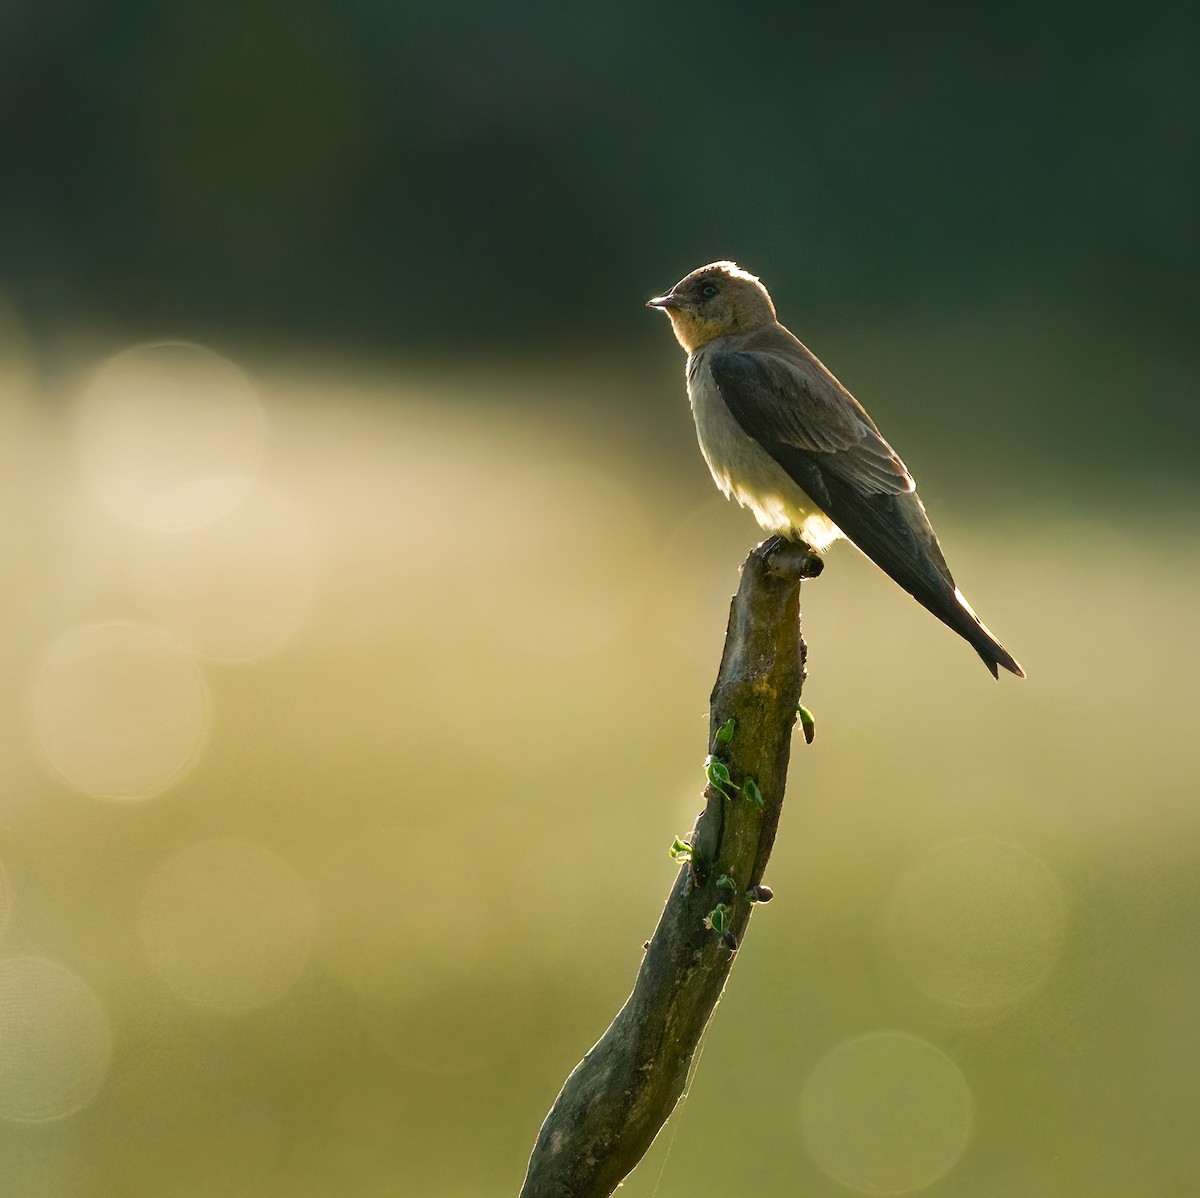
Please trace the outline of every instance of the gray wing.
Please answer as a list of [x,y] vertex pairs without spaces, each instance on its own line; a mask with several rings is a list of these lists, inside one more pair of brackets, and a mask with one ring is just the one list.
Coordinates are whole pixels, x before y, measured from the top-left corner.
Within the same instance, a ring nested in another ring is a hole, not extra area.
[[780,464],[855,545],[930,609],[958,606],[953,594],[954,582],[924,508],[916,494],[914,479],[859,404],[818,362],[769,352],[728,350],[715,353],[708,363],[721,397],[743,430]]
[[915,491],[915,482],[899,457],[888,444],[860,405],[820,364],[762,351],[723,351],[710,357],[710,370],[725,402],[744,429],[765,448],[772,445],[816,455],[822,470],[869,494],[899,494]]
[[782,467],[858,548],[921,604],[970,642],[995,676],[999,665],[1023,677],[1022,669],[961,599],[910,473],[857,402],[815,359],[763,350],[714,352],[708,364],[719,393],[739,425]]

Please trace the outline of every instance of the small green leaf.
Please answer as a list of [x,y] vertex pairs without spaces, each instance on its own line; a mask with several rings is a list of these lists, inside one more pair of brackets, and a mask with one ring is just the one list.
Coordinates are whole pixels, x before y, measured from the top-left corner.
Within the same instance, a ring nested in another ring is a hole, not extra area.
[[727,799],[731,797],[729,791],[739,789],[731,780],[728,767],[722,762],[710,755],[706,759],[705,764],[706,776],[709,783]]
[[683,864],[689,862],[693,859],[693,852],[691,844],[677,836],[673,842],[668,851],[672,860],[679,864]]
[[722,874],[716,881],[715,885],[719,888],[727,889],[731,892],[736,892],[737,885],[733,878],[727,874]]
[[733,739],[736,726],[736,721],[733,717],[729,717],[717,730],[715,734],[715,738],[718,744],[727,745],[731,743]]
[[723,903],[719,903],[706,917],[704,921],[704,927],[723,935],[729,930],[729,923],[728,916],[729,908]]
[[797,710],[797,714],[800,720],[806,744],[812,744],[815,734],[815,722],[812,714],[804,705],[798,705]]
[[710,779],[723,784],[730,784],[730,775],[727,766],[722,762],[711,757],[707,759],[707,772]]
[[764,805],[764,800],[760,790],[752,778],[747,778],[744,783],[742,789],[744,794],[749,799],[761,810]]

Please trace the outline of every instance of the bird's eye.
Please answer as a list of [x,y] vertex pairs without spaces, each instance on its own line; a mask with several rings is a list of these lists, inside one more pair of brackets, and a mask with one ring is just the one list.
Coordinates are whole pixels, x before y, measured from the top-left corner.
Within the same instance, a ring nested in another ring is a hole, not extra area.
[[701,294],[704,298],[710,298],[716,296],[718,293],[718,287],[710,282],[702,287]]

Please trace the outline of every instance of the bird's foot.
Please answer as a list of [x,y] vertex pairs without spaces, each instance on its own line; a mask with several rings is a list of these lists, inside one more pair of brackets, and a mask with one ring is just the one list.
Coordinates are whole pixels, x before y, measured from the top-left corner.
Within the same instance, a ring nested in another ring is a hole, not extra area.
[[779,534],[769,538],[759,546],[759,551],[767,565],[769,571],[779,577],[786,578],[813,579],[820,575],[824,567],[823,558],[806,543],[791,541]]

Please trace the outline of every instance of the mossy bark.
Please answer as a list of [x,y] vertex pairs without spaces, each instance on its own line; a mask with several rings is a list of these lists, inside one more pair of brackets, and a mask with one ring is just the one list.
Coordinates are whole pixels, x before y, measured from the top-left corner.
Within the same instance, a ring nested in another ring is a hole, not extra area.
[[[539,1131],[520,1198],[607,1198],[640,1161],[681,1096],[695,1051],[728,977],[753,908],[745,892],[761,882],[774,841],[782,807],[796,713],[805,672],[805,646],[800,633],[800,579],[820,573],[820,562],[803,547],[771,540],[754,549],[743,566],[740,587],[732,602],[723,655],[710,702],[709,754],[727,767],[731,785],[706,787],[706,805],[691,836],[693,859],[680,870],[640,967],[632,993],[606,1032],[571,1073]],[[711,928],[711,915],[725,903],[727,928]],[[747,779],[758,785],[762,806],[745,793]],[[716,735],[732,719],[732,738]]]

